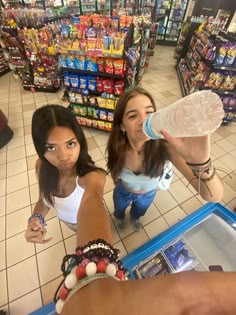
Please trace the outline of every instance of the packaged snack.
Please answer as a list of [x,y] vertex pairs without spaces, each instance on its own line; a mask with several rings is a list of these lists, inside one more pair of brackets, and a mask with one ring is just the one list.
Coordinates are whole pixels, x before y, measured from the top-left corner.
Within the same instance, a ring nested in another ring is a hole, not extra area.
[[99,107],[104,108],[106,108],[106,99],[105,99],[101,97],[97,97],[97,102]]
[[59,61],[58,59],[59,67],[61,67],[66,68],[67,66],[67,62],[65,57],[63,56],[59,56]]
[[80,76],[79,83],[80,90],[81,89],[87,89],[87,77],[85,76]]
[[226,75],[224,80],[220,87],[221,90],[235,90],[236,88],[236,75],[233,74],[233,72],[228,72],[227,75]]
[[67,68],[75,69],[74,58],[72,57],[67,57],[66,61],[67,65]]
[[87,107],[83,106],[78,106],[77,109],[78,107],[78,111],[79,115],[83,116],[87,116]]
[[75,88],[78,88],[79,86],[79,78],[77,74],[70,74],[70,78],[71,86]]
[[111,99],[107,99],[106,102],[106,108],[109,109],[114,109],[115,107],[115,100]]
[[103,79],[99,77],[96,78],[97,91],[99,92],[103,92],[104,91],[103,84]]
[[212,72],[211,72],[207,80],[206,81],[204,86],[207,87],[209,87],[213,89],[219,89],[219,88],[221,85],[224,79],[224,75],[220,72],[218,71],[214,71]]
[[70,85],[70,77],[68,72],[64,72],[64,86],[69,87]]
[[97,128],[98,128],[98,121],[93,119],[92,122],[92,127]]
[[92,27],[88,27],[86,31],[87,38],[96,38],[97,33],[96,35],[96,29]]
[[104,68],[106,73],[112,74],[114,73],[113,64],[113,60],[109,58],[107,58],[106,57],[105,62]]
[[115,59],[113,63],[114,69],[114,74],[122,76],[124,76],[124,68],[123,70],[124,63],[123,59],[116,59],[116,61]]
[[74,62],[76,70],[77,69],[82,70],[86,70],[86,67],[85,56],[77,56]]
[[105,130],[105,122],[103,121],[98,120],[97,122],[98,124],[97,123],[97,128],[101,130]]
[[97,59],[98,71],[101,72],[105,72],[104,63],[104,58],[99,58]]
[[113,121],[113,116],[114,116],[113,112],[108,111],[107,114],[107,120],[111,122]]
[[97,102],[97,98],[94,96],[89,96],[88,99],[89,104],[92,106],[96,107],[98,105]]
[[174,244],[170,246],[165,250],[164,251],[164,252],[168,259],[170,259],[175,256],[178,252],[184,248],[185,244],[182,240],[178,240],[178,241],[174,243]]
[[107,111],[103,109],[101,109],[99,113],[99,119],[103,120],[107,120]]
[[103,80],[103,88],[104,92],[109,93],[113,93],[113,81],[108,79],[104,79],[106,80]]
[[224,62],[224,58],[226,57],[227,51],[227,45],[224,45],[220,47],[216,58],[215,63],[217,65],[222,65]]
[[94,72],[97,72],[98,70],[98,66],[96,62],[96,58],[94,57],[87,57],[86,60],[86,70]]
[[76,98],[75,102],[79,104],[83,104],[83,98],[81,94],[77,93],[75,95],[75,100]]
[[95,77],[91,76],[88,76],[88,89],[91,91],[96,91],[96,81]]
[[104,126],[104,130],[109,131],[111,131],[112,127],[112,123],[108,122],[105,122]]
[[120,80],[115,80],[114,85],[114,93],[115,95],[119,95],[123,94],[124,90],[124,82]]
[[73,103],[74,102],[76,102],[76,98],[75,93],[71,92],[70,90],[68,94],[69,94],[69,101]]
[[94,117],[94,108],[88,107],[87,110],[88,116],[90,117]]
[[[86,95],[82,95],[83,103],[86,104],[88,103],[88,96]],[[83,91],[84,93],[84,90]]]
[[93,118],[98,119],[99,118],[100,110],[98,109],[94,109],[93,112]]
[[236,60],[236,44],[229,44],[226,57],[225,56],[224,63],[222,63],[226,66],[233,66],[233,65]]

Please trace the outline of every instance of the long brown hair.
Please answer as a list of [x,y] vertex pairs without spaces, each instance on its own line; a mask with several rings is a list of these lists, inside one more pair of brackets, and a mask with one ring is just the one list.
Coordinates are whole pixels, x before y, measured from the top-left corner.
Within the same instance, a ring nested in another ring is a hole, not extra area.
[[[125,157],[128,140],[127,136],[121,131],[120,127],[126,108],[127,104],[129,100],[138,95],[144,95],[149,98],[154,109],[156,112],[156,107],[155,102],[151,94],[144,89],[140,87],[135,87],[125,92],[119,99],[117,103],[116,108],[114,112],[114,117],[113,124],[106,151],[108,156],[107,167],[108,171],[111,175],[114,181],[116,181],[120,174],[125,162]],[[165,160],[167,160],[167,153],[164,146],[164,140],[160,139],[161,140],[150,140],[145,142],[144,152],[143,167],[143,174],[149,176],[150,178],[155,177],[161,176],[163,172],[164,164]]]

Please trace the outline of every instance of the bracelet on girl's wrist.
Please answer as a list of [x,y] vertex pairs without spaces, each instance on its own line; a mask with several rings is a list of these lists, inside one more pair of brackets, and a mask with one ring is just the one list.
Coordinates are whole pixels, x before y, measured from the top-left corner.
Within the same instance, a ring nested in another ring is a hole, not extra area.
[[40,214],[38,213],[34,214],[33,214],[29,217],[28,222],[29,225],[30,220],[34,218],[38,218],[43,226],[46,226],[47,225],[46,222],[45,218]]

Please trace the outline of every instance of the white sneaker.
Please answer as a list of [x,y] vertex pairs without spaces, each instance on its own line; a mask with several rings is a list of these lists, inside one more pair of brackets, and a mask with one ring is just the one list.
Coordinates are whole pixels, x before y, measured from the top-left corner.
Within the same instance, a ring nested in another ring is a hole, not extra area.
[[135,219],[131,217],[133,216],[130,216],[130,220],[133,225],[135,229],[135,231],[140,231],[142,227],[142,225],[139,220],[140,219]]

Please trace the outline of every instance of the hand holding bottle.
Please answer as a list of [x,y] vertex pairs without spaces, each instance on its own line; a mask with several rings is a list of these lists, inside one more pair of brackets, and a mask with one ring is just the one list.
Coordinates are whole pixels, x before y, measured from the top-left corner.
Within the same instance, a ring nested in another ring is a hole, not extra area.
[[165,129],[161,129],[161,131],[164,137],[168,142],[175,150],[185,161],[189,163],[196,164],[204,163],[209,159],[210,155],[210,136],[188,137],[178,138],[174,137],[168,133]]

